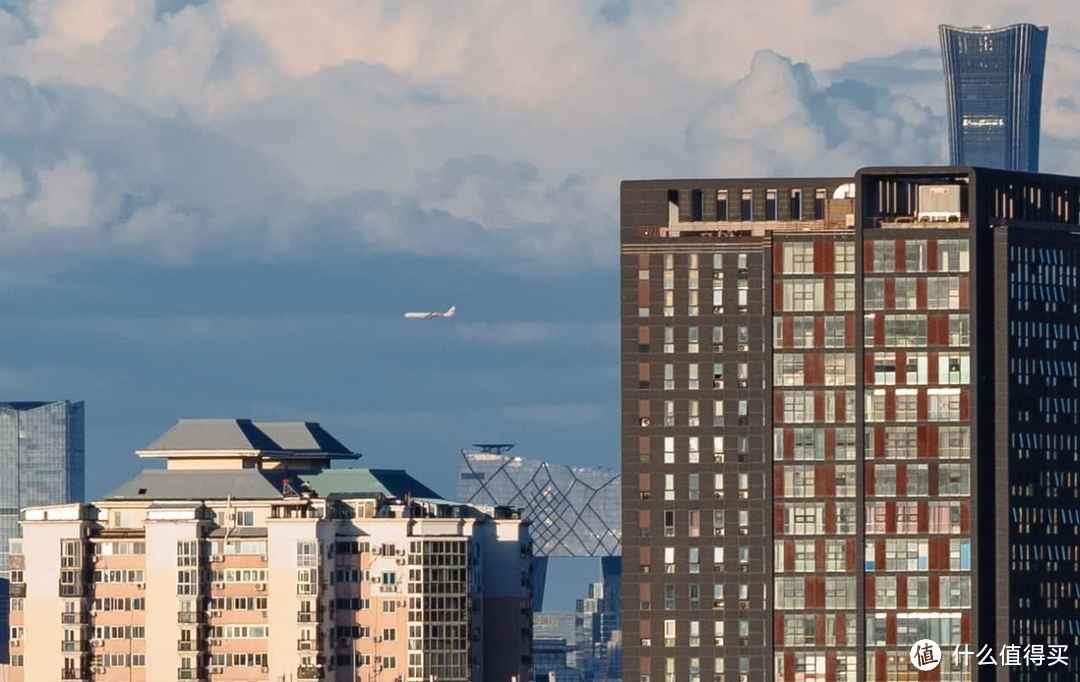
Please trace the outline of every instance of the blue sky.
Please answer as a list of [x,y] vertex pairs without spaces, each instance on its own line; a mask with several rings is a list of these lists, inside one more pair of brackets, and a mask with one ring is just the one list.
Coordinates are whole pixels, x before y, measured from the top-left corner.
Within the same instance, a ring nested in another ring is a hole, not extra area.
[[[518,442],[520,453],[561,462],[618,465],[617,192],[622,178],[710,175],[845,174],[862,164],[941,162],[945,154],[942,87],[935,25],[1033,21],[1052,25],[1044,111],[1043,169],[1074,172],[1080,144],[1080,22],[1070,2],[964,2],[910,1],[899,14],[886,4],[837,0],[737,2],[619,1],[414,3],[325,0],[317,13],[304,1],[5,0],[0,5],[0,396],[7,400],[70,398],[87,401],[88,495],[97,497],[141,467],[131,454],[183,416],[319,420],[375,466],[405,466],[438,490],[452,494],[457,449],[480,439]],[[404,310],[443,309],[457,303],[459,318],[429,323],[404,322]],[[566,604],[572,579],[557,578],[553,593]]]

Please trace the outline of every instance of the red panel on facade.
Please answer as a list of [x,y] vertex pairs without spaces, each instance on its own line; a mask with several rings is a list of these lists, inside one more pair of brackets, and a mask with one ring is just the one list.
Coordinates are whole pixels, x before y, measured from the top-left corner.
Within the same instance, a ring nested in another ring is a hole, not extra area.
[[864,489],[867,494],[871,494],[874,489],[874,464],[864,464],[865,471],[864,476]]
[[795,678],[795,657],[794,652],[789,650],[784,652],[784,682],[794,682]]
[[961,388],[960,392],[959,415],[960,421],[967,421],[970,417],[970,409],[969,405],[970,399],[970,388]]
[[827,311],[835,311],[835,280],[832,278],[826,278],[824,282],[824,309]]
[[[940,604],[940,590],[937,576],[931,576],[928,581],[929,585],[929,608],[938,608]],[[934,539],[929,542],[934,543]]]
[[895,268],[896,272],[906,272],[906,240],[899,239],[895,241],[896,248],[895,257]]
[[782,467],[777,467],[776,475],[774,475],[773,480],[774,492],[773,490],[774,497],[779,498],[784,497],[784,493],[783,489],[784,483],[782,472]]
[[845,341],[846,345],[853,346],[856,344],[855,335],[855,317],[853,313],[849,313],[845,315]]
[[824,325],[824,317],[820,316],[814,317],[814,338],[816,347],[824,347],[825,338]]
[[835,404],[835,414],[837,422],[844,422],[846,419],[846,409],[845,396],[843,391],[837,391],[834,396]]
[[826,501],[824,511],[824,522],[826,534],[835,534],[836,530],[836,515],[835,502],[831,501]]
[[938,383],[938,352],[928,352],[928,370],[927,375],[929,385],[934,385]]
[[[929,570],[934,571],[947,571],[949,568],[949,538],[931,538],[929,541]],[[932,608],[938,606],[938,604],[931,603]],[[933,585],[933,580],[930,584]]]
[[864,240],[864,255],[863,262],[864,272],[868,273],[873,272],[873,242],[870,240]]
[[819,646],[826,646],[825,637],[825,633],[826,629],[825,624],[825,614],[817,614],[815,618],[815,643]]
[[884,458],[885,454],[884,436],[885,432],[885,426],[874,427],[875,438],[874,447],[874,458]]
[[871,609],[875,608],[876,602],[876,580],[874,575],[867,575],[865,578],[865,594],[864,599],[866,608]]
[[918,420],[923,421],[927,420],[928,408],[927,395],[925,389],[919,388],[917,395],[917,416]]
[[825,273],[825,253],[824,251],[825,243],[819,240],[815,240],[812,245],[813,255],[813,264],[815,273]]
[[781,281],[774,282],[773,309],[776,312],[783,312],[783,286]]
[[917,504],[917,531],[920,533],[928,533],[928,501],[919,501]]
[[774,417],[774,423],[778,424],[782,424],[784,415],[783,406],[783,396],[781,392],[777,391],[773,393],[774,405],[773,413]]
[[864,381],[867,386],[874,385],[874,364],[873,355],[869,353],[864,355]]
[[906,358],[907,353],[904,351],[897,351],[895,354],[896,380],[896,385],[901,386],[907,386]]
[[886,643],[891,646],[895,646],[896,642],[896,616],[895,612],[889,612],[886,616]]
[[928,457],[936,458],[939,454],[938,443],[938,426],[926,426],[927,435],[926,452]]
[[638,285],[638,307],[648,307],[650,304],[650,295],[649,282],[639,280]]
[[896,284],[894,278],[888,277],[890,278],[885,278],[884,291],[884,298],[885,308],[888,310],[894,310],[896,305],[895,300]]
[[783,431],[783,459],[790,460],[794,459],[794,432],[793,428],[785,428]]
[[[643,510],[639,510],[639,518],[638,522],[639,528],[651,528],[651,514],[650,510],[641,509]],[[648,546],[642,546],[643,553],[648,551]]]
[[886,680],[886,662],[885,653],[881,651],[874,652],[875,659],[876,679],[879,680]]
[[782,319],[783,346],[789,348],[793,345],[793,317],[788,316]]
[[874,342],[876,346],[883,346],[885,342],[885,318],[883,314],[877,314],[874,319]]
[[836,438],[836,433],[834,429],[826,429],[825,434],[825,455],[827,460],[835,460]]
[[777,647],[783,642],[784,618],[783,614],[777,613],[774,616],[774,642]]
[[970,502],[965,501],[960,503],[960,529],[962,533],[970,533],[971,529],[971,511]]
[[928,449],[927,448],[927,433],[928,427],[924,426],[916,426],[917,442],[917,457],[921,458],[927,456]]
[[907,608],[907,600],[908,596],[907,589],[907,575],[901,575],[897,577],[897,608],[902,609]]
[[960,277],[959,301],[960,309],[967,310],[970,305],[970,278],[967,274]]
[[795,568],[794,553],[794,540],[785,540],[784,543],[785,552],[784,559],[784,568],[785,572],[793,572]]
[[930,497],[935,497],[939,495],[939,465],[935,462],[930,462],[928,465],[928,493]]
[[774,503],[774,533],[779,535],[783,533],[784,527],[784,505],[780,503]]
[[896,419],[896,398],[894,389],[886,389],[885,398],[885,420],[890,423]]
[[815,570],[820,573],[825,573],[825,557],[826,553],[825,546],[825,539],[820,537],[815,540]]
[[927,289],[927,280],[924,278],[918,278],[916,281],[916,298],[917,308],[924,311],[927,307],[928,296]]
[[815,415],[821,420],[825,413],[825,398],[824,391],[814,391],[814,403]]
[[896,479],[897,496],[902,496],[907,495],[907,464],[897,464]]
[[[826,654],[825,680],[836,680],[836,653],[829,650]],[[832,643],[827,643],[826,646],[832,646]],[[825,616],[821,616],[822,620]]]
[[824,269],[820,272],[827,273],[835,273],[835,243],[832,241],[823,242],[825,258]]
[[927,272],[937,272],[938,268],[938,244],[936,239],[929,239],[927,242]]
[[784,245],[781,243],[775,243],[772,248],[772,271],[774,275],[780,275],[783,271],[783,251]]
[[847,564],[846,568],[849,573],[857,570],[857,563],[859,559],[856,552],[856,542],[853,538],[846,541],[846,552],[845,552]]
[[825,477],[826,472],[833,468],[828,465],[818,465],[814,467],[815,479],[815,496],[820,497],[831,496],[829,489],[829,482]]
[[961,642],[971,642],[971,611],[961,613]]
[[885,540],[874,540],[875,563],[878,570],[884,570],[886,559],[886,545]]
[[[895,534],[896,532],[897,514],[895,502],[887,501],[885,509],[885,529],[887,534]],[[897,494],[904,494],[900,492],[899,481],[898,486]]]

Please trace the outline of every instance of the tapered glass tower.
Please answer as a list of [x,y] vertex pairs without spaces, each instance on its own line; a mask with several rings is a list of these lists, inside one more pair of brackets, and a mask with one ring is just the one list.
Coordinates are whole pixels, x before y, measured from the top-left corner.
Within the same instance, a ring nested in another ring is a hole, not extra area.
[[1027,24],[1016,24],[1000,28],[984,27],[963,28],[944,25],[939,27],[946,86],[950,161],[954,165],[968,165],[1034,172],[1038,170],[1041,98],[1048,28]]

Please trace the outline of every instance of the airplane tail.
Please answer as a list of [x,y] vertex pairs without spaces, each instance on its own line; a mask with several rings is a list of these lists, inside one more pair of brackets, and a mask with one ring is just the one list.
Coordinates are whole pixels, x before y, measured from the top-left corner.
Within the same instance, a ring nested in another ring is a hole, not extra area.
[[446,311],[445,316],[448,317],[452,317],[455,315],[456,311],[456,305],[453,305]]

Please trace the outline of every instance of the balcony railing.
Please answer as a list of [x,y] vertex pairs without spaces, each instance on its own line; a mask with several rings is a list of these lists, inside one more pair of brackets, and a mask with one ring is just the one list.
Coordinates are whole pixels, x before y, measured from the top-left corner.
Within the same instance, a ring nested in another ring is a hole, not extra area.
[[323,610],[319,608],[309,611],[297,611],[297,623],[306,623],[321,622],[323,619]]
[[82,682],[89,681],[91,678],[91,672],[89,668],[61,668],[60,680],[72,680]]
[[184,652],[188,652],[196,650],[196,642],[192,640],[177,640],[177,651]]
[[75,612],[62,612],[61,619],[62,624],[86,624],[89,619],[89,614],[84,611],[79,611]]
[[84,596],[87,590],[86,586],[82,584],[71,584],[59,583],[59,597],[79,597]]
[[21,598],[26,597],[26,583],[10,583],[9,588],[9,596],[13,598]]
[[177,622],[185,624],[200,624],[206,622],[206,615],[205,611],[180,611],[177,615]]
[[297,679],[302,680],[319,680],[324,679],[324,674],[322,668],[318,666],[299,666],[297,669]]
[[64,640],[61,644],[61,650],[66,653],[87,651],[88,647],[88,640]]

